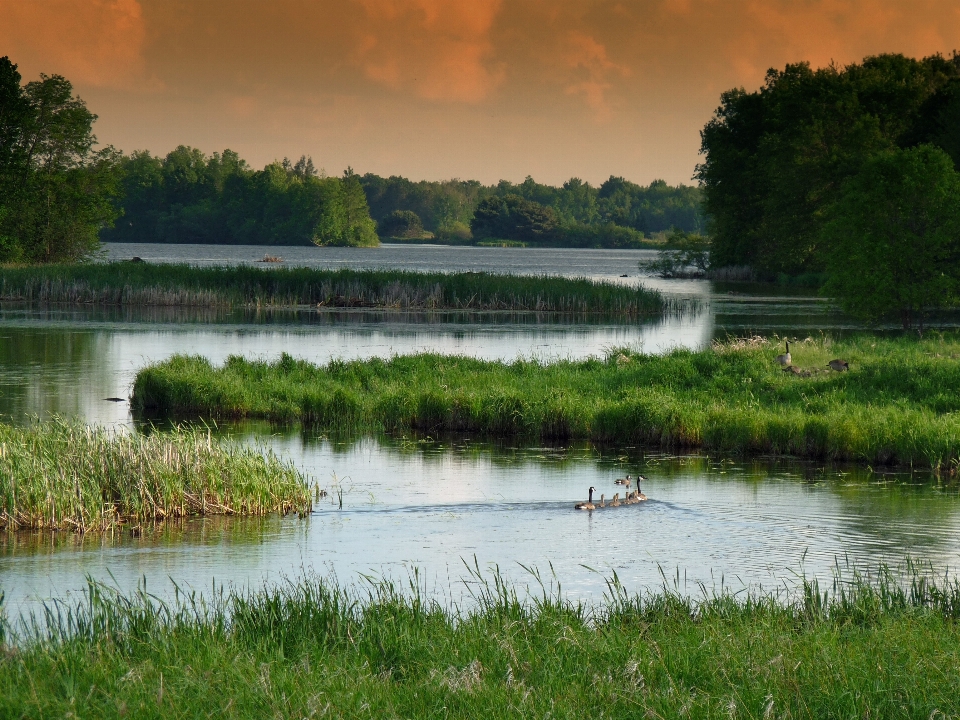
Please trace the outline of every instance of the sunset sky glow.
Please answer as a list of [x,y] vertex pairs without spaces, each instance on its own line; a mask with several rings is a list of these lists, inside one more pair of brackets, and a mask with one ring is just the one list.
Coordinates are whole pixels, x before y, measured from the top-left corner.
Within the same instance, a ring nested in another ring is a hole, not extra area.
[[42,73],[66,75],[99,119],[95,129],[100,140],[126,151],[145,148],[162,155],[180,143],[209,152],[231,147],[257,168],[274,159],[308,154],[331,175],[350,165],[359,173],[398,174],[416,179],[473,178],[488,182],[532,176],[541,182],[558,183],[574,175],[597,184],[613,173],[644,184],[656,178],[690,183],[699,150],[699,131],[717,106],[721,91],[736,86],[757,89],[767,69],[806,59],[816,66],[850,63],[881,52],[900,52],[917,57],[960,49],[960,3],[951,0],[416,0],[0,0],[0,55],[8,54],[28,81]]

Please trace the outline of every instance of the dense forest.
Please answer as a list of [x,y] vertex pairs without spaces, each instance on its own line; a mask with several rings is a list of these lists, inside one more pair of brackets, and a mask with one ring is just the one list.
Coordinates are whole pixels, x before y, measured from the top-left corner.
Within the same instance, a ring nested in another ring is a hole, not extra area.
[[160,159],[143,150],[120,159],[121,195],[117,202],[124,214],[113,227],[103,230],[102,240],[116,242],[218,243],[262,245],[376,245],[378,241],[358,177],[349,170],[340,178],[321,176],[309,158],[271,163],[259,171],[254,171],[230,149],[208,157],[195,148],[180,146]]
[[[401,213],[414,213],[423,230],[442,240],[451,241],[506,239],[538,244],[623,246],[638,243],[653,234],[677,229],[697,233],[703,232],[705,225],[698,188],[683,185],[673,187],[658,179],[646,187],[612,176],[597,188],[575,177],[558,187],[535,182],[530,176],[518,184],[504,180],[490,187],[475,181],[415,182],[395,175],[387,178],[365,173],[361,178],[372,216],[377,222],[382,237],[391,237]],[[500,219],[490,224],[493,208]],[[530,218],[535,216],[541,219],[532,225]],[[478,220],[477,209],[485,217]]]
[[813,71],[808,63],[787,65],[784,70],[769,70],[764,86],[755,93],[736,88],[723,94],[715,116],[702,131],[702,152],[704,159],[697,172],[704,195],[705,212],[711,217],[711,267],[749,266],[765,274],[821,272],[827,270],[830,249],[823,232],[846,183],[877,157],[928,144],[951,156],[954,164],[960,163],[960,55],[949,57],[934,56],[919,60],[897,55],[880,55],[842,68],[835,65]]

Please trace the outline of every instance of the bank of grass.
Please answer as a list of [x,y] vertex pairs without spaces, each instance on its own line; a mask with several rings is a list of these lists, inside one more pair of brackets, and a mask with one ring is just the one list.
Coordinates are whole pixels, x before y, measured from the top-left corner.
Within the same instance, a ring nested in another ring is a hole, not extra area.
[[145,435],[86,426],[78,423],[56,420],[21,428],[0,423],[0,530],[41,529],[104,532],[125,524],[209,514],[260,515],[274,512],[309,511],[311,497],[304,477],[290,464],[256,450],[219,442],[200,430],[181,430]]
[[588,280],[540,276],[519,276],[484,273],[425,273],[391,270],[321,270],[308,268],[200,267],[178,264],[119,262],[0,268],[0,301],[109,305],[238,306],[316,306],[333,307],[526,311],[644,316],[662,314],[668,304],[658,292]]
[[[134,409],[169,416],[200,416],[219,419],[257,417],[280,421],[302,421],[330,431],[462,432],[559,440],[578,439],[661,448],[703,448],[714,451],[779,454],[883,464],[909,464],[953,473],[960,457],[960,338],[952,335],[921,340],[862,337],[849,340],[809,339],[791,344],[794,364],[810,373],[809,378],[784,373],[774,359],[783,345],[758,338],[718,344],[701,352],[679,350],[660,356],[618,350],[601,359],[544,363],[532,359],[507,363],[428,354],[315,365],[285,355],[275,362],[252,361],[233,356],[217,368],[201,357],[179,356],[139,371],[132,398]],[[833,357],[848,360],[851,372],[835,374],[825,366]]]
[[3,627],[8,644],[0,653],[0,715],[5,717],[496,718],[544,717],[729,718],[952,718],[960,712],[960,588],[956,581],[917,573],[899,583],[883,570],[875,578],[857,575],[823,590],[809,581],[793,600],[757,592],[707,594],[696,602],[667,587],[651,594],[629,595],[614,581],[604,603],[572,603],[553,591],[522,599],[498,577],[477,584],[469,609],[445,607],[428,598],[416,581],[407,587],[381,582],[359,592],[310,578],[253,593],[225,592],[204,601],[189,594],[168,605],[145,592],[125,597],[93,584],[83,600],[52,605],[33,622]]

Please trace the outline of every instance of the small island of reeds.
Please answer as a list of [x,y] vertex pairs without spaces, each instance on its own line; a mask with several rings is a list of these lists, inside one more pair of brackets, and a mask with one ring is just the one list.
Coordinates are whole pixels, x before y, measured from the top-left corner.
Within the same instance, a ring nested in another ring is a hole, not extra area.
[[74,422],[55,420],[21,428],[0,423],[0,530],[42,529],[47,530],[106,531],[123,525],[203,515],[261,515],[270,513],[307,512],[311,506],[310,490],[300,471],[272,454],[219,441],[202,431],[177,429],[147,435],[87,426]]
[[659,292],[583,279],[467,272],[454,273],[369,270],[234,266],[228,267],[199,267],[180,264],[118,262],[0,268],[0,301],[51,304],[79,304],[149,306],[306,306],[336,308],[372,308],[577,313],[634,317],[661,315],[668,304]]
[[412,580],[409,588],[387,582],[374,583],[365,591],[309,577],[257,591],[229,590],[203,598],[187,593],[168,605],[145,591],[123,595],[95,583],[81,599],[48,605],[38,616],[0,623],[0,717],[469,718],[953,718],[960,714],[960,586],[953,580],[916,571],[899,582],[882,569],[874,576],[858,572],[825,588],[806,580],[793,598],[766,592],[707,592],[694,601],[666,585],[659,591],[630,595],[614,580],[605,602],[573,602],[554,591],[523,598],[500,577],[471,579],[474,599],[459,609],[439,604]]
[[[285,355],[273,363],[233,357],[217,368],[201,357],[178,356],[139,371],[131,400],[136,411],[176,417],[200,416],[214,419],[265,418],[282,422],[298,421],[334,432],[457,432],[551,440],[588,439],[602,443],[757,454],[764,453],[881,464],[910,464],[952,474],[960,460],[960,338],[942,335],[925,339],[860,337],[848,340],[810,339],[792,344],[794,366],[800,374],[784,372],[774,359],[783,346],[759,338],[721,343],[702,351],[677,350],[661,356],[616,350],[604,358],[549,363],[522,359],[509,363],[427,354],[316,365]],[[833,372],[826,364],[837,357],[849,362],[850,372]]]

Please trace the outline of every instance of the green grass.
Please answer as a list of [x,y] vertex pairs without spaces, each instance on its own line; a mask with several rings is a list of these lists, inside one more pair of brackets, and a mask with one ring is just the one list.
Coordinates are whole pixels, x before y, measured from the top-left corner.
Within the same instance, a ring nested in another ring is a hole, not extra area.
[[605,314],[627,316],[660,315],[668,304],[658,292],[581,279],[517,276],[482,273],[423,273],[389,270],[319,270],[306,268],[194,267],[186,265],[119,262],[106,264],[59,265],[0,268],[0,301],[80,304],[203,306],[232,305],[303,306],[522,311]]
[[10,644],[0,650],[0,717],[147,718],[269,717],[298,718],[732,718],[952,718],[960,714],[960,584],[916,573],[899,584],[883,571],[873,579],[859,574],[824,591],[809,582],[793,601],[758,592],[707,594],[696,603],[669,588],[643,595],[628,595],[614,579],[605,602],[594,605],[569,602],[553,591],[522,599],[498,577],[473,579],[475,599],[466,610],[447,607],[430,600],[415,577],[407,588],[384,582],[351,592],[311,577],[254,593],[225,592],[204,601],[190,594],[166,605],[144,591],[126,597],[92,584],[85,599],[52,605],[34,622],[24,622],[15,636],[5,627]]
[[0,530],[39,529],[105,531],[123,524],[210,514],[258,515],[274,512],[309,511],[310,495],[305,479],[294,467],[271,454],[220,442],[201,431],[182,430],[146,435],[88,427],[74,422],[50,421],[23,428],[0,424]]
[[[780,454],[884,464],[911,464],[952,473],[960,457],[960,339],[952,336],[922,340],[862,338],[847,341],[809,340],[792,344],[795,365],[810,369],[810,378],[784,374],[773,358],[783,347],[760,339],[722,344],[701,352],[678,350],[662,357],[617,350],[604,359],[542,363],[532,360],[504,363],[429,354],[352,362],[334,361],[324,368],[286,356],[272,364],[233,357],[217,369],[202,357],[179,356],[139,371],[132,398],[134,409],[166,416],[226,419],[252,417],[305,422],[331,431],[368,432],[462,432],[559,440],[579,439],[662,448],[704,448],[713,451]],[[834,356],[848,360],[852,371],[834,374],[824,366]]]

